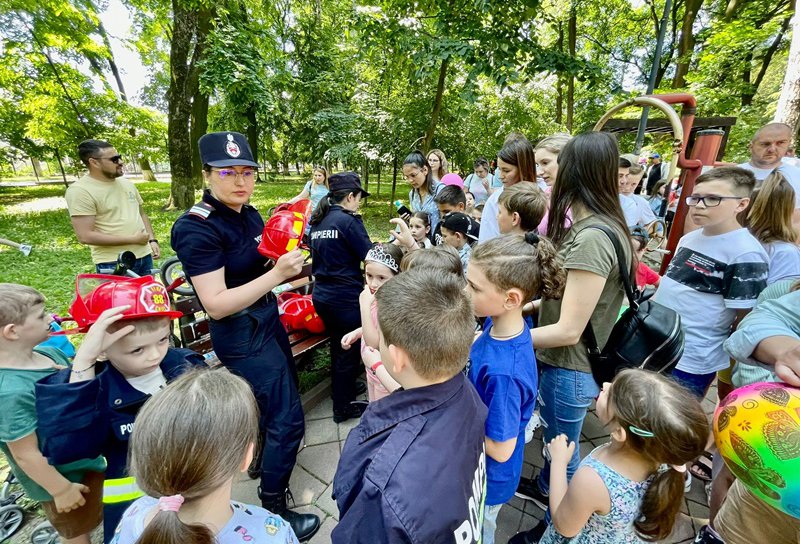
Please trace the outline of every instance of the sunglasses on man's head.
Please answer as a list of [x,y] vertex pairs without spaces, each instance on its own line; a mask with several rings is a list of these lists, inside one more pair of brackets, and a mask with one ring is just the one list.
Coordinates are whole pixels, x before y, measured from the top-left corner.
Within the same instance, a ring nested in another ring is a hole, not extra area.
[[97,160],[108,160],[117,164],[122,164],[122,156],[120,155],[116,155],[111,157],[106,158],[100,157],[93,157]]

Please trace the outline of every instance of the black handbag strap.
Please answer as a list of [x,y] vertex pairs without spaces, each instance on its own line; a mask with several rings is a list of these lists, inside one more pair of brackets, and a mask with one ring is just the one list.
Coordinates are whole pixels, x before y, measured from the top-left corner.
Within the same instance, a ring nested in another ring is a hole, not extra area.
[[[612,229],[604,225],[592,225],[585,228],[590,228],[599,230],[605,233],[612,243],[617,257],[619,272],[630,307],[637,311],[638,307],[637,296],[631,285],[630,276],[626,263],[625,255],[617,236]],[[583,332],[582,337],[587,348],[592,354],[599,355],[600,351],[593,329],[590,318]]]

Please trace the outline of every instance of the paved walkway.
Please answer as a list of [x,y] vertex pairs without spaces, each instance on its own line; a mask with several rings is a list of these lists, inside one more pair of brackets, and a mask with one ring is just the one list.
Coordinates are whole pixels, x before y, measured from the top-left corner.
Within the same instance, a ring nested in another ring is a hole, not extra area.
[[[338,510],[331,496],[332,483],[343,445],[348,433],[359,423],[356,419],[340,424],[334,423],[332,417],[332,401],[327,398],[306,414],[306,426],[305,445],[298,454],[297,465],[293,473],[290,485],[298,511],[316,513],[323,521],[321,529],[310,542],[314,544],[326,544],[331,541],[330,535],[338,520]],[[705,493],[702,482],[695,480],[690,492],[686,494],[683,511],[670,538],[663,542],[672,544],[691,542],[698,528],[705,523],[708,516]],[[500,510],[496,540],[497,544],[505,544],[509,538],[519,531],[532,528],[545,514],[533,503],[514,498]],[[592,409],[585,420],[580,445],[581,457],[585,456],[595,447],[608,441],[608,434]],[[543,465],[541,431],[538,430],[532,442],[526,446],[523,476],[530,477]],[[234,499],[253,504],[260,504],[257,494],[257,482],[247,479],[246,473],[234,489]],[[710,399],[717,399],[715,386],[703,403],[708,414],[713,414],[714,404]]]

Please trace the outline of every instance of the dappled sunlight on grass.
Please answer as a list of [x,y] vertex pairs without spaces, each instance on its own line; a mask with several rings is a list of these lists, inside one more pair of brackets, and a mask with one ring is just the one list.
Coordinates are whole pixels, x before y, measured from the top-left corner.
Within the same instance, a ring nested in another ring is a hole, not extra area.
[[30,200],[22,202],[9,206],[4,209],[4,213],[12,215],[55,210],[67,210],[67,203],[63,196],[57,197],[46,197],[34,200]]

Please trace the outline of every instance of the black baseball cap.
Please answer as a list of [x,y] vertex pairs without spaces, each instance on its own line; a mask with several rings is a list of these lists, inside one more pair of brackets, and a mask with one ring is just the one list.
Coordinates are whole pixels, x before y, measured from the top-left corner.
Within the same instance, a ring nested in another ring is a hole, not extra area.
[[455,232],[459,232],[463,234],[469,239],[478,241],[480,225],[476,221],[466,214],[459,212],[452,212],[445,215],[442,223],[442,227]]
[[356,191],[360,191],[363,197],[368,197],[370,194],[362,188],[360,178],[355,172],[341,172],[343,173],[332,174],[328,179],[330,193],[346,190]]
[[240,133],[227,131],[204,134],[198,141],[198,147],[202,164],[214,167],[239,166],[250,166],[258,168],[259,164],[255,161],[249,144],[245,136]]

